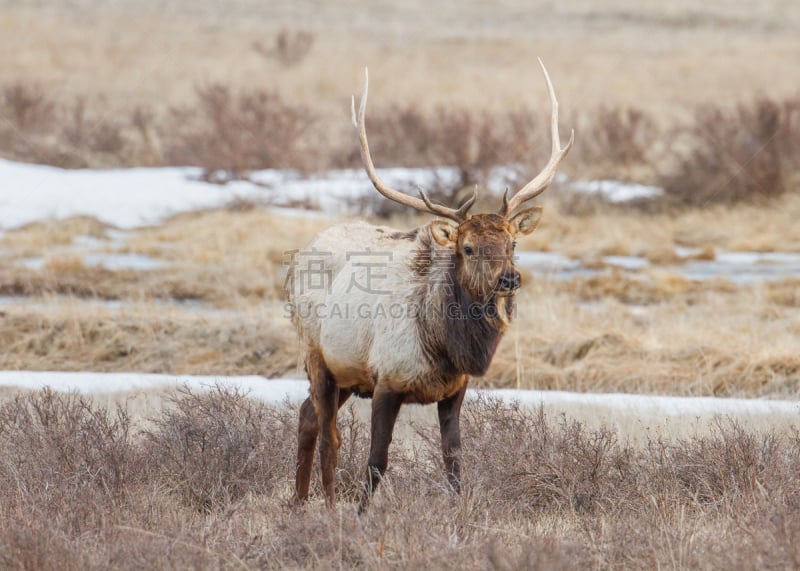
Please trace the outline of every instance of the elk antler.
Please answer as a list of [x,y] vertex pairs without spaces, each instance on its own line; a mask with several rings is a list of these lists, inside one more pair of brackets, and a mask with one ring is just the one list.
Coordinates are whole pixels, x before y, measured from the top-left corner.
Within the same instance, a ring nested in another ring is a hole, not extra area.
[[544,192],[550,184],[562,159],[566,156],[574,141],[574,130],[572,130],[569,140],[565,147],[561,148],[558,126],[558,104],[553,86],[548,73],[541,59],[537,58],[544,74],[551,104],[551,120],[552,142],[551,157],[542,171],[513,196],[509,198],[507,189],[504,195],[502,206],[498,214],[508,217],[517,207]]
[[362,158],[366,172],[376,189],[384,196],[403,205],[408,206],[420,211],[429,213],[453,220],[459,223],[463,222],[467,219],[469,210],[477,200],[477,187],[470,198],[469,198],[457,209],[449,208],[443,205],[433,203],[425,191],[420,189],[421,199],[406,194],[390,187],[379,178],[373,163],[368,144],[365,123],[365,114],[368,92],[368,71],[365,67],[365,85],[360,101],[358,114],[356,117],[355,104],[355,97],[352,98],[352,121],[358,132],[360,141]]

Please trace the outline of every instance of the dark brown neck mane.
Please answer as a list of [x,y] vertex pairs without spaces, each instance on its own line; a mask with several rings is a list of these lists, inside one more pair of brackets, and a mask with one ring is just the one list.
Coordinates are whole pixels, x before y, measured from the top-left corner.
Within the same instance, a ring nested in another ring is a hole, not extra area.
[[419,242],[420,248],[412,262],[412,270],[419,280],[414,296],[414,303],[418,306],[417,328],[426,359],[444,376],[464,374],[481,376],[486,373],[505,329],[505,324],[498,316],[497,303],[507,303],[510,311],[513,299],[507,297],[498,299],[493,296],[486,302],[476,301],[456,280],[456,254],[451,250],[434,246],[429,234],[420,231]]

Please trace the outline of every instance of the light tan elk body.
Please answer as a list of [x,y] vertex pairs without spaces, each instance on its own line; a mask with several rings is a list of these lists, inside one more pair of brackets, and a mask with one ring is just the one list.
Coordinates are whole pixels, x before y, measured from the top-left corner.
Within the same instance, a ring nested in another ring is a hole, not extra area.
[[305,367],[311,383],[310,396],[300,409],[295,499],[302,503],[308,496],[314,450],[318,439],[323,489],[329,506],[335,503],[335,472],[340,439],[336,424],[337,410],[352,395],[372,398],[371,441],[365,485],[359,511],[364,511],[387,466],[388,450],[399,409],[403,403],[438,403],[443,455],[449,482],[460,491],[460,439],[459,416],[469,377],[484,375],[513,313],[514,294],[520,285],[520,276],[514,265],[514,237],[532,232],[540,221],[541,207],[518,208],[544,191],[553,179],[558,166],[572,145],[573,138],[562,148],[559,140],[557,99],[547,72],[542,64],[551,103],[552,154],[544,170],[512,197],[504,196],[499,213],[468,214],[477,193],[455,210],[432,202],[423,191],[420,199],[390,188],[379,178],[370,156],[365,127],[366,81],[357,117],[353,101],[353,120],[359,135],[364,166],[377,191],[391,200],[452,221],[434,220],[409,232],[361,223],[338,225],[321,233],[305,250],[296,253],[286,282],[294,321],[305,349]]

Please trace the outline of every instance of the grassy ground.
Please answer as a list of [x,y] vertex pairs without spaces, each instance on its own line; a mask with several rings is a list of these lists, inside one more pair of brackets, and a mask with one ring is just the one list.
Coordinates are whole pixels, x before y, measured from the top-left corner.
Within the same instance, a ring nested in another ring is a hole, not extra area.
[[[778,247],[795,251],[800,244],[795,223],[800,201],[791,195],[772,205],[689,211],[674,217],[606,209],[589,216],[569,214],[550,203],[541,226],[520,248],[554,250],[591,262],[606,254],[636,254],[648,257],[655,264],[640,277],[607,268],[594,276],[556,282],[545,275],[524,275],[517,321],[502,342],[488,375],[474,382],[478,386],[736,396],[796,396],[800,390],[800,302],[797,279],[743,286],[724,280],[692,282],[673,272],[674,256],[667,255],[677,244],[705,249],[702,255],[713,258],[717,249]],[[98,223],[86,219],[36,224],[7,233],[0,240],[0,294],[33,296],[2,307],[0,369],[132,371],[167,373],[302,375],[297,342],[283,304],[282,292],[285,252],[307,243],[322,226],[336,221],[285,219],[258,208],[250,210],[222,210],[179,216],[161,226],[133,231],[113,242]],[[71,244],[75,236],[97,235],[102,249],[150,255],[167,263],[162,269],[115,271],[84,265]],[[40,269],[24,268],[19,260],[40,256],[46,260]],[[393,225],[408,229],[420,220],[396,219]]]

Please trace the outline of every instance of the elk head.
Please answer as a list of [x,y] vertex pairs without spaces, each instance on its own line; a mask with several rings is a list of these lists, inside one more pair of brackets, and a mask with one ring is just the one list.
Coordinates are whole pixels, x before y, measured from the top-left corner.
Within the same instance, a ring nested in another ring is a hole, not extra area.
[[561,146],[558,128],[558,105],[553,86],[544,64],[539,60],[547,85],[551,106],[551,156],[544,169],[510,198],[507,190],[498,213],[468,214],[477,199],[477,190],[456,209],[432,202],[425,190],[420,190],[420,199],[391,188],[379,178],[371,157],[366,134],[365,114],[368,91],[368,74],[365,69],[365,84],[357,115],[354,96],[352,103],[352,119],[359,135],[362,157],[366,172],[378,192],[393,201],[449,220],[435,220],[428,224],[432,237],[439,246],[450,249],[455,252],[455,271],[458,284],[467,291],[474,300],[485,303],[496,297],[511,297],[521,284],[520,275],[514,264],[514,247],[517,236],[531,233],[537,227],[543,207],[537,206],[520,209],[522,205],[542,193],[550,185],[560,163],[572,146],[574,139],[573,130],[566,145]]

